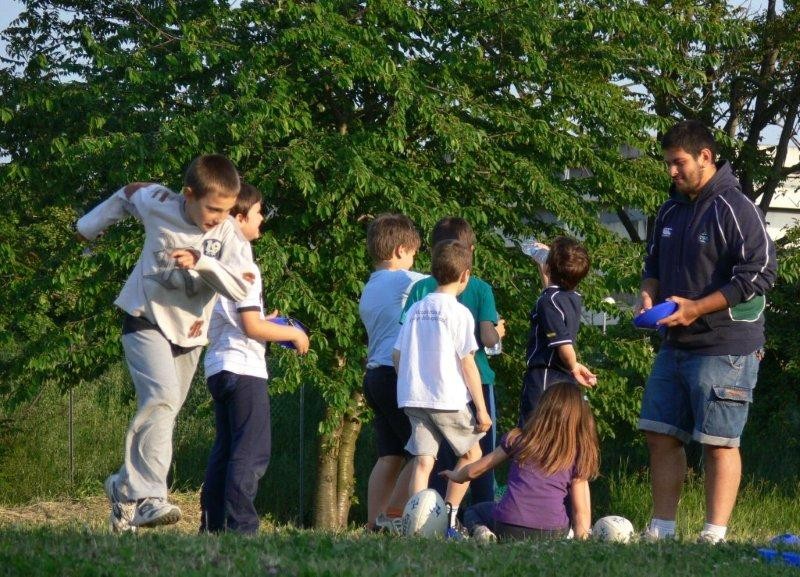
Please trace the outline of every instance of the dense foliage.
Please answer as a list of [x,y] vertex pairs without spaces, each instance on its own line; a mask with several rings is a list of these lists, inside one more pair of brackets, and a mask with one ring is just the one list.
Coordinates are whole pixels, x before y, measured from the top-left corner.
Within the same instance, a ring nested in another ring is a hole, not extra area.
[[[113,228],[85,255],[72,239],[71,225],[79,214],[130,180],[156,180],[179,189],[182,170],[197,153],[217,151],[228,154],[277,211],[254,250],[264,272],[267,305],[302,318],[312,329],[312,354],[302,361],[285,354],[274,390],[293,390],[303,381],[318,388],[330,409],[320,427],[322,450],[345,477],[352,447],[343,447],[342,430],[357,434],[363,413],[359,395],[365,337],[357,315],[357,299],[370,270],[364,244],[366,223],[378,212],[401,211],[416,221],[425,236],[437,218],[454,213],[466,217],[480,234],[475,273],[493,283],[510,332],[499,367],[507,418],[515,411],[528,311],[538,289],[537,273],[511,242],[531,234],[546,240],[561,231],[581,236],[590,251],[595,271],[582,286],[586,308],[623,321],[604,334],[599,326],[584,326],[580,343],[585,359],[600,372],[602,388],[592,396],[606,436],[633,420],[654,344],[628,327],[629,312],[602,299],[636,292],[644,236],[630,221],[634,213],[653,215],[668,185],[652,136],[678,117],[700,113],[705,101],[676,103],[678,94],[729,64],[729,57],[752,30],[746,19],[717,2],[691,4],[608,0],[596,1],[355,2],[342,0],[229,3],[225,1],[105,2],[28,0],[20,19],[5,32],[11,57],[0,72],[0,152],[9,162],[0,166],[0,201],[7,212],[0,225],[0,394],[7,411],[36,397],[44,385],[66,389],[102,376],[109,359],[119,358],[118,315],[110,305],[137,256],[141,232],[131,222]],[[320,524],[343,524],[350,486],[337,495],[340,511]],[[623,236],[603,225],[618,218]],[[581,178],[564,178],[569,168],[580,169]],[[423,253],[417,263],[422,271],[428,263]],[[736,141],[725,140],[734,154]]]

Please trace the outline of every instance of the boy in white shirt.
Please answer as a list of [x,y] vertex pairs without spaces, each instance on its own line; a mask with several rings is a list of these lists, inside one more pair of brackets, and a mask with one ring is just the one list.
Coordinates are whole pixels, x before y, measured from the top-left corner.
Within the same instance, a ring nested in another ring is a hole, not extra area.
[[[411,422],[412,433],[406,449],[415,458],[408,494],[413,495],[426,488],[442,440],[446,440],[459,459],[456,467],[460,468],[479,460],[482,452],[478,442],[492,426],[483,395],[480,376],[473,356],[478,347],[474,334],[474,320],[469,310],[455,298],[467,287],[472,261],[472,248],[457,240],[445,240],[436,244],[432,252],[432,274],[438,284],[437,290],[415,304],[408,310],[393,351],[393,357],[398,374],[398,406],[403,407]],[[456,527],[456,515],[469,483],[459,484],[448,482],[445,498],[448,509],[448,538],[459,539],[461,535]],[[475,405],[475,415],[470,407],[470,401]]]
[[[245,299],[236,302],[221,296],[214,308],[209,327],[210,345],[206,352],[204,360],[207,385],[214,401],[216,436],[207,467],[201,494],[201,532],[220,532],[226,530],[242,534],[258,533],[259,520],[254,503],[260,479],[266,471],[271,453],[270,404],[267,385],[268,374],[265,358],[265,342],[290,341],[299,354],[305,354],[309,347],[308,337],[302,329],[271,322],[264,316],[261,275],[254,263],[251,270],[254,280]],[[254,187],[243,182],[235,207],[230,211],[245,238],[251,242],[260,236],[262,194]]]
[[239,192],[240,182],[236,167],[225,156],[210,154],[195,158],[186,171],[182,196],[154,183],[132,183],[122,188],[80,219],[76,224],[78,241],[93,240],[111,225],[131,215],[141,222],[145,231],[144,245],[138,261],[115,302],[124,312],[122,342],[126,360],[136,392],[137,410],[126,434],[124,465],[105,480],[105,489],[111,505],[110,523],[113,531],[131,531],[140,528],[176,523],[181,517],[180,509],[167,501],[167,477],[172,457],[172,437],[176,417],[186,398],[206,337],[209,318],[218,292],[234,300],[245,298],[248,285],[249,246],[228,214]]

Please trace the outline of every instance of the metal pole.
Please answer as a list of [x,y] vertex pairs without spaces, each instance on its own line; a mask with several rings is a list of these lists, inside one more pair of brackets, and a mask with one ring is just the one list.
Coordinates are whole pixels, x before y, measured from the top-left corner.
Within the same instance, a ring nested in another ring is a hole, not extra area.
[[69,473],[70,485],[74,486],[74,449],[73,426],[73,390],[71,387],[68,392],[68,439],[69,461]]
[[304,451],[304,435],[305,431],[304,422],[304,394],[305,386],[303,382],[300,389],[300,431],[300,446],[299,450],[300,456],[299,469],[299,497],[298,520],[298,526],[303,526],[304,512]]

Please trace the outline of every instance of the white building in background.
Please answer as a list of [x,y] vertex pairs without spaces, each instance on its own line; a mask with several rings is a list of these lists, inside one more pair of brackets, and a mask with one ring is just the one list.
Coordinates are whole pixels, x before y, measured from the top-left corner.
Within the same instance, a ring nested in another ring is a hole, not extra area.
[[[776,190],[766,216],[768,232],[773,239],[782,238],[787,228],[800,224],[800,174],[795,174],[786,179]],[[785,166],[793,166],[800,163],[800,149],[791,147],[788,151]]]

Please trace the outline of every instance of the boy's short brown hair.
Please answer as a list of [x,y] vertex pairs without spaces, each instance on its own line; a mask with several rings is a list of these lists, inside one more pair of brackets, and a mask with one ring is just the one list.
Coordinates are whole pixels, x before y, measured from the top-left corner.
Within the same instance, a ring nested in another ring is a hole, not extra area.
[[443,240],[434,245],[432,252],[432,266],[431,264],[432,275],[436,280],[439,285],[445,285],[453,283],[459,280],[463,272],[470,269],[472,265],[472,251],[471,247],[462,241],[451,239]]
[[476,243],[476,236],[472,228],[465,219],[458,217],[446,217],[439,220],[434,226],[431,237],[431,247],[444,240],[458,240],[464,243],[469,247],[473,247]]
[[551,282],[567,290],[573,290],[588,273],[590,266],[590,261],[587,250],[575,240],[567,237],[559,236],[552,242],[547,260]]
[[209,194],[215,193],[225,197],[238,196],[240,189],[240,177],[234,164],[225,156],[218,154],[205,154],[197,157],[191,162],[184,176],[184,186],[191,189],[197,199],[202,198]]
[[236,202],[230,212],[230,215],[234,217],[238,215],[246,216],[252,207],[256,204],[262,202],[263,196],[261,192],[255,187],[247,183],[241,183],[240,191],[237,197]]
[[393,256],[395,251],[399,246],[414,251],[419,249],[421,242],[419,234],[413,222],[406,215],[390,213],[384,213],[377,216],[369,225],[367,231],[367,249],[374,263],[390,260]]

